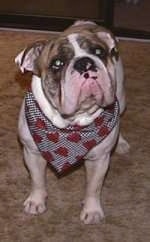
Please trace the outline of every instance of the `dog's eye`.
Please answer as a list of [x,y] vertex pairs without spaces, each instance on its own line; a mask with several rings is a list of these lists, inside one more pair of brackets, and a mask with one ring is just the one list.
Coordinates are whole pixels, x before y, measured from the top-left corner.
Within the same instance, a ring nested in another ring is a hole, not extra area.
[[50,67],[51,68],[55,71],[59,70],[64,66],[64,62],[60,59],[55,59],[51,62]]
[[91,48],[92,55],[93,54],[97,56],[101,59],[107,58],[106,57],[107,53],[105,49],[101,47],[97,47],[95,48]]

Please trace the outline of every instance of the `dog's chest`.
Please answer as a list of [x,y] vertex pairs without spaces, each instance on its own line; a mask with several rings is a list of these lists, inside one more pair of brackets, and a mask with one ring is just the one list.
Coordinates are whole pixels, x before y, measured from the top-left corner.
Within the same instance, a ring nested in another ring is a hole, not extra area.
[[32,92],[30,91],[26,93],[25,102],[25,113],[29,129],[32,136],[41,154],[50,164],[58,174],[61,174],[68,170],[74,166],[79,164],[83,160],[85,155],[94,147],[101,142],[104,138],[108,136],[118,121],[119,115],[119,107],[117,99],[114,103],[101,113],[99,117],[95,119],[93,123],[87,126],[81,127],[76,125],[72,126],[71,125],[64,129],[60,129],[53,125],[52,123],[43,113],[35,99]]

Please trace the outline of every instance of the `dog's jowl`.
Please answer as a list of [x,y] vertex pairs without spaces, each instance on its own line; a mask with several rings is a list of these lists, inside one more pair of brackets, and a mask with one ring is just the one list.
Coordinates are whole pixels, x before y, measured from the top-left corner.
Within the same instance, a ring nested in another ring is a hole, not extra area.
[[87,184],[85,193],[84,204],[79,218],[86,224],[94,223],[98,223],[104,215],[101,205],[100,198],[103,181],[110,162],[110,155],[112,150],[116,145],[116,150],[120,153],[128,152],[129,146],[120,133],[119,124],[119,119],[125,108],[125,97],[122,62],[118,50],[118,45],[112,33],[106,29],[97,25],[92,22],[77,21],[76,23],[50,40],[42,41],[37,42],[25,49],[16,57],[16,62],[23,73],[25,70],[33,72],[31,86],[25,96],[19,118],[19,133],[20,139],[23,145],[24,158],[32,179],[32,188],[29,196],[24,203],[25,212],[32,214],[39,214],[44,212],[46,208],[47,191],[45,181],[45,171],[48,163],[57,174],[64,174],[72,169],[77,165],[82,163],[85,165]]

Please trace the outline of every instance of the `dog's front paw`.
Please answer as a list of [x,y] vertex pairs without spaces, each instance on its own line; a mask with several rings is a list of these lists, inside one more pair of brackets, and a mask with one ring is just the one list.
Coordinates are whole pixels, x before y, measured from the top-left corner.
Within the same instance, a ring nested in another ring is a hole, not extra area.
[[100,223],[100,221],[104,218],[104,214],[102,209],[100,205],[100,202],[98,201],[94,198],[89,198],[91,199],[88,199],[85,203],[80,215],[80,220],[85,224],[96,224]]
[[27,199],[25,200],[24,205],[24,211],[27,213],[37,215],[43,213],[46,209],[46,205],[47,193],[42,191],[43,192],[39,191],[33,191],[35,192],[31,192],[31,193]]

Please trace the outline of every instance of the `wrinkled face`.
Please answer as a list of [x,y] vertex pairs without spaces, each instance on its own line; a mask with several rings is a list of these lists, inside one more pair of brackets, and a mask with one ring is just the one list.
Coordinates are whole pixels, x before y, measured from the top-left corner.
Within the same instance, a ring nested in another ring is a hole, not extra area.
[[115,40],[102,31],[102,33],[92,28],[82,30],[77,27],[73,27],[60,35],[60,37],[50,43],[43,51],[39,59],[39,63],[42,81],[42,86],[47,99],[51,102],[54,107],[58,109],[61,114],[65,116],[71,116],[76,112],[80,113],[85,112],[91,109],[94,113],[99,107],[104,107],[110,104],[114,101],[116,89],[115,64],[118,57],[118,53],[115,44]]
[[42,81],[43,89],[47,97],[58,110],[64,115],[71,115],[77,112],[84,112],[91,109],[94,111],[100,107],[104,107],[110,104],[114,101],[116,89],[115,76],[115,70],[114,57],[117,58],[117,53],[115,45],[110,51],[107,41],[100,39],[97,33],[93,33],[90,29],[85,31],[77,31],[77,33],[66,33],[61,36],[51,44],[47,61],[47,68],[43,69],[45,70],[42,75]]

